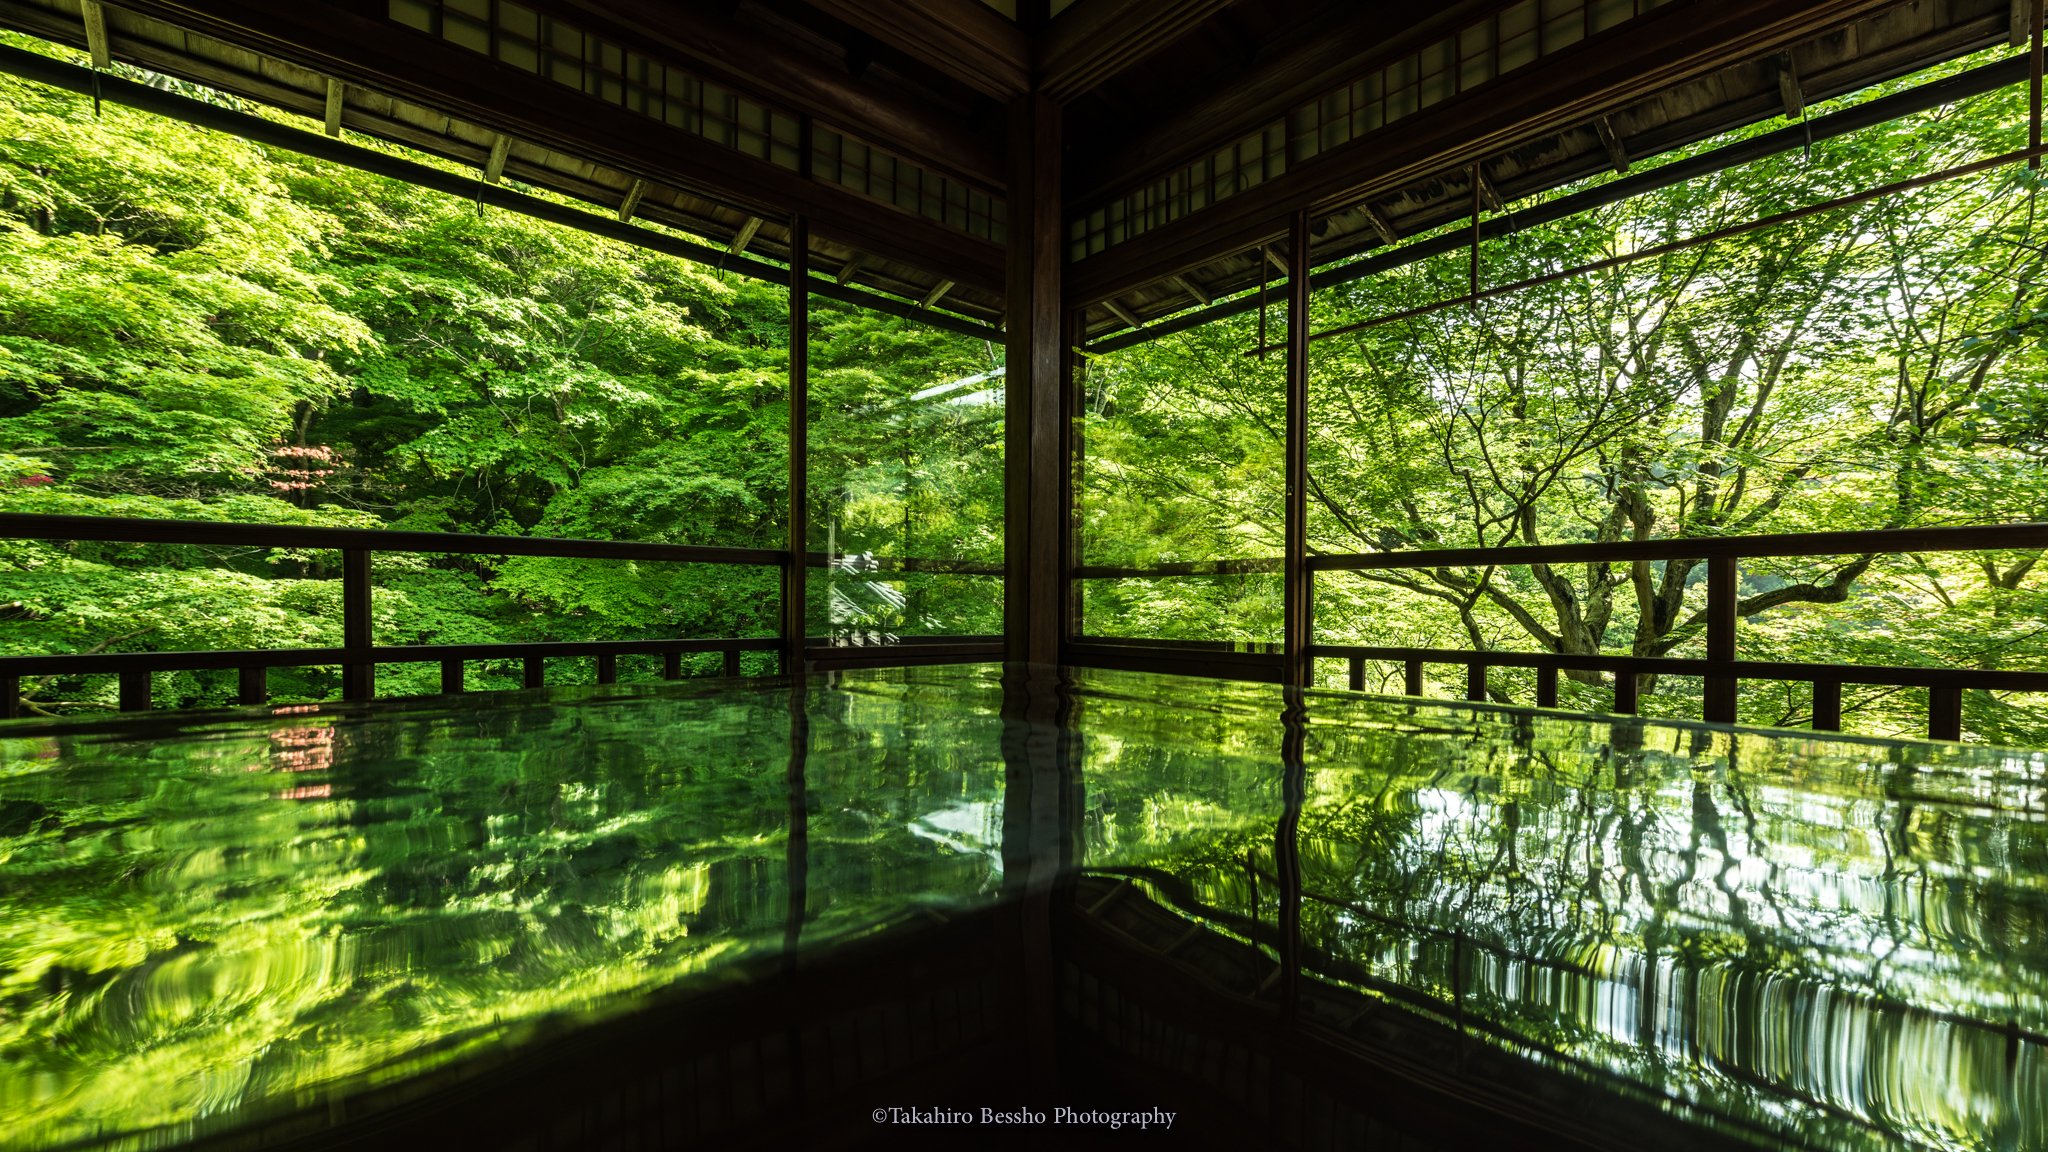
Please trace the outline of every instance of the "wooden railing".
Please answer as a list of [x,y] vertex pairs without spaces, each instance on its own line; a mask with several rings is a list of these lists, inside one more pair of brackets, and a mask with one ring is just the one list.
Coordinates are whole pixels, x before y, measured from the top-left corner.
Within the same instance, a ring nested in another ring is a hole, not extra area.
[[[795,651],[804,662],[826,668],[1001,659],[1000,638],[972,636],[919,639],[884,646],[838,647],[814,638],[767,637],[411,645],[378,645],[373,641],[371,560],[379,552],[631,560],[783,568],[791,553],[768,548],[728,548],[633,542],[304,526],[0,513],[0,538],[340,551],[343,645],[325,648],[63,654],[0,657],[0,717],[15,718],[22,713],[21,680],[33,676],[111,674],[117,677],[120,710],[141,712],[152,707],[152,676],[168,671],[239,670],[238,702],[249,706],[267,700],[267,670],[279,667],[340,666],[344,700],[368,700],[375,696],[375,668],[382,664],[439,663],[444,694],[465,691],[465,661],[519,660],[527,688],[543,685],[547,660],[594,656],[598,684],[615,683],[620,655],[660,655],[665,679],[680,678],[685,654],[721,653],[724,676],[740,676],[744,652],[776,652],[778,670],[788,672]],[[879,571],[954,571],[968,566],[921,560],[884,560],[872,564]],[[830,562],[820,554],[809,554],[806,567],[822,567]]]
[[[1316,573],[1682,560],[1706,561],[1705,658],[1616,656],[1318,643],[1312,631],[1296,640],[1307,659],[1347,660],[1351,688],[1362,689],[1367,660],[1403,663],[1405,694],[1422,696],[1425,665],[1462,665],[1466,672],[1465,699],[1485,701],[1490,668],[1534,668],[1538,707],[1557,707],[1560,671],[1590,671],[1614,675],[1612,711],[1629,715],[1638,711],[1638,678],[1646,674],[1704,677],[1703,717],[1710,722],[1733,723],[1739,686],[1744,679],[1811,684],[1815,730],[1840,730],[1843,685],[1927,688],[1929,694],[1928,736],[1936,740],[1961,738],[1961,692],[1969,690],[2048,692],[2048,672],[1810,663],[1737,659],[1741,561],[1760,558],[2048,549],[2048,523],[2017,524],[1471,548],[1309,555],[1301,575],[1312,603]],[[1161,670],[1277,678],[1284,657],[1276,653],[1206,652],[1186,645],[1075,636],[1068,647],[1078,661]],[[1285,572],[1279,560],[1240,560],[1137,567],[1081,566],[1072,571],[1076,580],[1176,577]]]

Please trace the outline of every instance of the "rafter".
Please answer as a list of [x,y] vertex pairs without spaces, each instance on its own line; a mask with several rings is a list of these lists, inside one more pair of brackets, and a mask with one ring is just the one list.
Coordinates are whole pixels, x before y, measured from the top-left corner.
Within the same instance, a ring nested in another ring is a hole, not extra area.
[[1038,85],[1053,100],[1065,103],[1087,93],[1188,33],[1231,4],[1234,0],[1095,0],[1068,8],[1050,27],[1041,56]]
[[341,131],[345,97],[345,84],[337,78],[327,77],[326,83],[325,101],[323,119],[324,129],[327,135],[339,137]]
[[111,67],[111,51],[104,8],[97,0],[81,0],[81,14],[90,58],[94,67],[104,69]]
[[1597,136],[1608,156],[1611,165],[1617,174],[1626,174],[1630,168],[1631,158],[1613,126],[1611,116],[1603,115],[1595,118],[1593,122]]
[[728,253],[735,255],[742,254],[755,236],[763,222],[761,218],[749,216],[735,234],[728,247]]
[[952,79],[1002,101],[1031,90],[1031,46],[1024,32],[977,0],[805,0],[811,6],[942,71]]

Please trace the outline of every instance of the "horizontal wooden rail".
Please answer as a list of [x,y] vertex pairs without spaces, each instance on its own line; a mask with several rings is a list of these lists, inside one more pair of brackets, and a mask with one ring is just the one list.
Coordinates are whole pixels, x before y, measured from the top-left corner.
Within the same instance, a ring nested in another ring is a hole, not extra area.
[[816,642],[806,648],[805,660],[818,670],[827,671],[860,668],[1002,661],[1005,655],[1004,639],[1000,636],[908,637],[887,645],[838,645]]
[[1363,689],[1363,670],[1367,660],[1403,663],[1405,695],[1421,696],[1422,668],[1433,663],[1466,668],[1466,700],[1486,700],[1486,672],[1495,667],[1533,668],[1538,672],[1537,707],[1557,707],[1557,672],[1567,670],[1605,672],[1615,674],[1615,713],[1632,714],[1637,711],[1636,678],[1644,674],[1811,683],[1814,694],[1814,730],[1840,730],[1840,695],[1843,684],[1929,689],[1929,739],[1960,739],[1960,693],[1964,690],[2048,692],[2048,672],[1659,657],[1580,655],[1381,646],[1317,644],[1308,648],[1309,659],[1343,659],[1349,661],[1349,687]]
[[[1751,558],[1890,555],[1914,553],[2048,549],[2048,522],[2001,524],[1394,551],[1306,556],[1304,576],[1325,572],[1695,560],[1706,562],[1706,659],[1504,652],[1319,644],[1304,636],[1306,657],[1350,660],[1350,686],[1363,687],[1363,662],[1369,659],[1403,662],[1405,694],[1422,695],[1422,665],[1433,663],[1465,666],[1467,700],[1486,700],[1488,667],[1528,667],[1537,670],[1537,706],[1555,707],[1559,671],[1595,671],[1615,674],[1614,712],[1633,715],[1638,709],[1638,676],[1662,674],[1702,676],[1705,680],[1703,716],[1711,722],[1731,723],[1736,719],[1738,683],[1743,679],[1811,683],[1815,729],[1840,730],[1843,684],[1926,688],[1929,692],[1929,738],[1955,740],[1961,737],[1961,693],[1965,690],[2048,692],[2048,673],[1991,670],[1736,660],[1739,613],[1739,562]],[[1073,663],[1262,680],[1273,678],[1265,656],[1251,662],[1224,651],[1162,641],[1075,637],[1068,644]],[[1081,566],[1071,570],[1071,579],[1145,579],[1285,570],[1278,558],[1162,564],[1143,567]]]
[[110,542],[444,554],[547,556],[561,558],[626,559],[781,567],[788,553],[767,548],[731,548],[635,542],[288,525],[11,513],[0,513],[0,538]]
[[[339,665],[345,668],[362,657],[348,647],[320,648],[33,655],[0,657],[0,718],[20,716],[20,681],[29,676],[115,674],[120,678],[120,706],[123,711],[147,711],[151,706],[151,677],[159,672],[237,669],[241,673],[237,702],[246,705],[263,704],[267,698],[266,672],[271,668]],[[619,655],[662,655],[664,679],[680,679],[682,655],[721,652],[723,676],[739,677],[741,652],[777,652],[779,638],[662,639],[615,641],[560,641],[389,646],[374,646],[368,650],[368,664],[440,663],[442,693],[465,692],[463,664],[467,661],[518,660],[524,664],[523,680],[529,688],[544,683],[544,664],[549,659],[596,657],[598,684],[615,683]]]
[[1163,641],[1128,642],[1079,639],[1070,641],[1062,648],[1062,661],[1072,665],[1140,672],[1200,676],[1278,684],[1282,671],[1282,656],[1276,652],[1239,651],[1219,646]]
[[[21,716],[23,677],[110,674],[119,677],[119,706],[125,712],[152,708],[152,676],[171,671],[239,670],[238,702],[249,706],[267,700],[267,671],[279,667],[341,666],[343,699],[374,699],[374,668],[387,663],[440,663],[442,693],[463,693],[467,661],[516,660],[523,664],[522,681],[527,687],[543,686],[548,659],[594,657],[597,683],[613,683],[620,656],[659,655],[665,679],[679,679],[685,654],[720,652],[723,676],[738,677],[743,652],[785,652],[784,637],[530,642],[377,646],[372,637],[372,558],[376,552],[635,560],[773,567],[786,571],[791,552],[764,548],[725,548],[615,541],[154,519],[0,513],[0,538],[340,551],[344,644],[325,648],[29,655],[0,657],[0,718]],[[838,667],[1001,659],[1001,639],[977,636],[918,638],[865,647],[836,647],[821,638],[808,641],[805,657]],[[860,571],[931,571],[1000,576],[1002,569],[973,562],[862,557]],[[810,554],[806,560],[820,568],[834,562],[822,554]]]
[[2048,548],[2048,523],[2032,523],[1683,538],[1525,546],[1451,548],[1363,553],[1310,555],[1306,564],[1310,571],[1347,571],[1539,564],[1650,561],[1686,559],[1789,557]]
[[[1573,543],[1547,545],[1419,549],[1366,553],[1309,554],[1305,567],[1314,572],[1648,561],[1687,559],[1789,557],[2048,548],[2048,523],[2026,522],[2005,524]],[[1281,558],[1177,562],[1140,566],[1082,565],[1072,570],[1072,579],[1137,579],[1283,571]]]
[[985,576],[1004,576],[1005,570],[1000,562],[994,562],[931,558],[912,558],[819,553],[806,553],[807,568],[829,568],[853,574],[875,574],[922,573]]
[[1215,576],[1249,574],[1276,574],[1284,571],[1284,561],[1279,558],[1173,562],[1142,566],[1083,565],[1072,571],[1072,579],[1140,579],[1197,576]]

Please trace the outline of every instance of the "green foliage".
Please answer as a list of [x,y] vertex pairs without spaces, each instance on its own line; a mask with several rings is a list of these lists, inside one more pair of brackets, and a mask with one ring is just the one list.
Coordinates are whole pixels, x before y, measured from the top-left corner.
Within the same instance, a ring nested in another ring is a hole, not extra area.
[[[0,78],[0,507],[11,511],[360,526],[774,548],[784,544],[788,407],[786,290],[345,169],[26,83]],[[814,485],[844,551],[1001,563],[1000,409],[910,403],[908,393],[998,367],[999,349],[852,308],[820,309]],[[0,549],[0,650],[11,654],[332,645],[338,641],[336,556],[22,541]],[[773,635],[778,584],[774,570],[535,558],[383,556],[376,561],[375,632],[381,644]],[[999,628],[1001,591],[922,576],[891,618],[825,613],[822,628],[952,632]],[[24,686],[31,709],[49,712],[111,705],[111,677],[47,678]],[[160,704],[220,704],[232,699],[231,673],[156,677]],[[333,669],[278,670],[269,679],[276,699],[321,699],[337,690]],[[434,691],[435,669],[392,666],[379,673],[383,692]],[[514,687],[518,669],[487,666],[470,672],[476,687]],[[844,580],[847,604],[898,589],[864,577]],[[588,678],[572,661],[550,678]]]
[[[0,80],[0,508],[758,546],[785,541],[787,415],[785,290],[400,184],[10,80]],[[2048,292],[2037,174],[2015,167],[1811,217],[1715,244],[1374,327],[1312,345],[1310,541],[1318,551],[1359,551],[2048,519]],[[1003,491],[1000,348],[830,301],[812,301],[809,546],[838,559],[811,580],[810,631],[845,641],[1000,630]],[[1077,497],[1085,561],[1117,566],[1274,557],[1282,547],[1282,359],[1251,354],[1262,328],[1249,314],[1088,362]],[[0,650],[23,653],[332,643],[333,556],[16,543],[0,568]],[[2047,569],[2035,554],[1756,561],[1743,570],[1743,656],[1859,663],[2048,667]],[[1702,649],[1703,570],[1674,563],[1374,572],[1318,581],[1318,636],[1372,643],[1686,656]],[[493,557],[387,557],[378,559],[377,638],[392,643],[772,634],[778,585],[772,570]],[[1486,282],[1515,281],[1823,200],[1851,189],[2002,150],[2024,136],[2023,92],[1983,96],[1518,233],[1484,248]],[[1280,639],[1280,582],[1259,573],[1084,584],[1086,632],[1268,644]],[[1464,292],[1466,257],[1454,254],[1316,293],[1310,322],[1322,330]],[[2040,743],[2048,728],[2029,701],[1971,694],[1965,727],[1980,738]],[[1913,693],[1850,690],[1846,708],[1862,731],[1911,731],[1925,715]],[[29,684],[31,706],[50,711],[104,704],[112,684],[86,678]],[[1810,704],[1800,688],[1746,691],[1745,720],[1801,724]],[[224,703],[228,676],[159,677],[164,703]],[[1696,680],[1644,684],[1646,711],[1683,716],[1698,709]],[[274,672],[276,696],[318,700],[335,690],[331,671]],[[1612,685],[1588,673],[1563,686],[1566,705],[1606,708]],[[433,690],[433,668],[386,668],[386,691]],[[1533,682],[1502,672],[1495,696],[1526,700]],[[481,667],[472,684],[513,686],[516,668]]]
[[[2048,240],[2037,172],[2010,166],[1591,274],[1565,276],[1492,299],[1369,324],[1468,292],[1469,258],[1461,251],[1316,292],[1311,329],[1359,328],[1311,345],[1308,529],[1311,551],[1359,552],[2048,520]],[[1275,358],[1260,360],[1257,316],[1239,316],[1088,362],[1079,498],[1085,562],[1114,565],[1277,557],[1281,552],[1283,382]],[[1764,660],[2048,669],[2048,630],[2038,625],[2048,577],[2036,554],[1754,560],[1743,568],[1740,655]],[[1672,563],[1389,570],[1318,579],[1316,637],[1327,642],[1651,656],[1704,654],[1704,566]],[[2008,150],[2025,138],[2025,91],[2019,87],[1956,103],[1513,234],[1481,249],[1484,285],[1515,284]],[[1257,576],[1091,582],[1084,606],[1090,634],[1276,641],[1279,588]],[[1969,694],[1966,732],[2022,745],[2048,740],[2048,715],[2034,702]],[[1925,730],[1925,694],[1851,690],[1844,706],[1856,730],[1888,733]],[[1743,693],[1745,721],[1798,725],[1810,714],[1805,692],[1751,684]],[[1698,681],[1644,683],[1646,712],[1698,716]],[[1570,707],[1609,708],[1611,679],[1580,672],[1560,699]],[[1496,671],[1489,688],[1502,701],[1530,702],[1534,679]],[[1285,314],[1271,314],[1265,332],[1285,332]]]

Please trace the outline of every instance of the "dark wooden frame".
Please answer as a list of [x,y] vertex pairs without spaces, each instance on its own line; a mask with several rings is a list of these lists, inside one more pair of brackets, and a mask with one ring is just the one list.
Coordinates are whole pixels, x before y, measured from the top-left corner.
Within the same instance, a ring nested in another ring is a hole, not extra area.
[[[1312,597],[1315,573],[1572,563],[1609,563],[1704,560],[1708,569],[1707,658],[1611,656],[1317,643],[1307,613],[1286,615],[1283,656],[1157,641],[1070,636],[1065,650],[1071,663],[1312,685],[1315,659],[1347,660],[1350,688],[1363,690],[1366,660],[1403,662],[1405,694],[1420,697],[1424,664],[1462,664],[1467,670],[1465,700],[1487,700],[1486,671],[1493,667],[1534,668],[1538,674],[1538,707],[1556,707],[1559,671],[1595,671],[1615,674],[1614,713],[1636,713],[1638,675],[1684,675],[1705,677],[1704,718],[1711,723],[1734,723],[1741,680],[1804,681],[1813,685],[1815,731],[1839,731],[1843,684],[1928,688],[1930,695],[1928,738],[1954,740],[1961,738],[1961,692],[1965,690],[2048,692],[2048,672],[1760,661],[1737,659],[1740,563],[1755,558],[2048,549],[2048,522],[1569,544],[1316,555],[1282,561],[1256,560],[1163,566],[1152,569],[1085,567],[1070,570],[1069,579],[1165,578],[1233,572],[1283,572],[1292,595]],[[1290,512],[1298,498],[1290,487]]]

